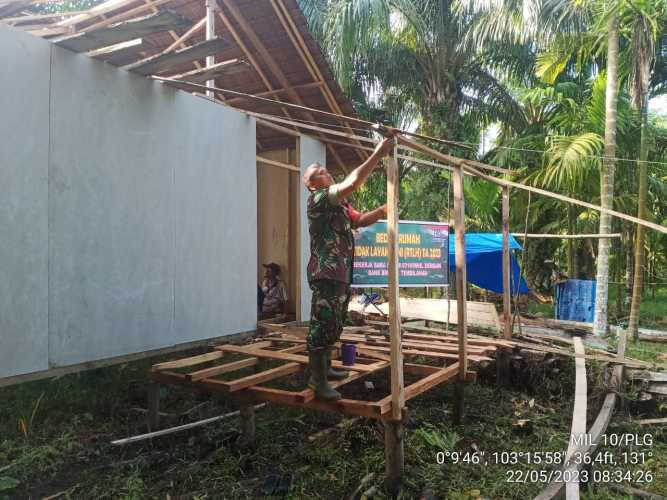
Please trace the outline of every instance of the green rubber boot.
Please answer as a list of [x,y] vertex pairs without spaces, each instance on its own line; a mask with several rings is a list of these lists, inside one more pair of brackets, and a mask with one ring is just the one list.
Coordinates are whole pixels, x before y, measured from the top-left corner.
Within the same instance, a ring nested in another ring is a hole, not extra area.
[[316,398],[327,401],[333,401],[341,398],[341,394],[329,386],[326,375],[327,366],[326,355],[326,349],[314,349],[309,351],[309,356],[310,378],[308,382],[308,386],[315,391]]
[[342,380],[347,378],[350,372],[343,370],[339,370],[332,368],[331,363],[331,359],[332,355],[331,350],[327,349],[326,353],[327,371],[327,378],[334,380]]

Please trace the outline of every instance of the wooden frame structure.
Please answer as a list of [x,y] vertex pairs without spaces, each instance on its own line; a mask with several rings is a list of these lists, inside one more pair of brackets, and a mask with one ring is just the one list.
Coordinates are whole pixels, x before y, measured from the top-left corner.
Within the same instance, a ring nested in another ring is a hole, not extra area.
[[[183,386],[208,392],[225,394],[255,401],[266,401],[284,405],[336,412],[387,421],[396,421],[393,380],[391,393],[376,402],[345,398],[335,402],[325,402],[315,399],[313,390],[307,388],[295,391],[272,388],[264,385],[303,372],[308,364],[305,336],[307,328],[278,328],[275,332],[257,342],[246,345],[222,344],[204,354],[153,365],[149,373],[151,380],[158,384]],[[405,363],[401,374],[415,375],[420,378],[403,388],[403,397],[405,402],[450,379],[458,376],[460,372],[458,336],[417,333],[404,331],[402,355],[411,360],[416,358],[430,360],[433,364],[411,362]],[[335,344],[332,365],[350,372],[345,380],[330,383],[333,387],[340,388],[352,382],[394,367],[391,362],[393,343],[381,330],[369,326],[360,328],[350,327],[345,329],[340,342],[355,344],[358,355],[355,365],[344,366],[339,359],[340,343]],[[513,343],[476,336],[475,343],[467,348],[468,359],[474,362],[489,361],[496,351],[513,349]],[[215,378],[249,367],[257,367],[256,373],[225,380]],[[273,360],[282,364],[272,368],[262,368],[263,360]],[[226,363],[225,358],[232,354],[242,357]],[[465,375],[468,381],[475,378],[475,372],[469,371]],[[152,404],[151,413],[157,412],[157,406]],[[400,412],[398,422],[404,416]]]
[[[159,403],[157,384],[170,384],[232,395],[240,401],[245,435],[255,434],[252,404],[255,400],[380,419],[386,424],[387,475],[391,490],[396,491],[403,467],[403,421],[407,401],[449,379],[457,378],[456,418],[463,419],[464,384],[474,377],[467,364],[485,360],[495,351],[506,351],[512,348],[509,257],[509,188],[524,190],[602,212],[667,234],[664,226],[582,201],[509,180],[512,171],[447,155],[400,135],[387,169],[389,264],[389,339],[376,330],[347,331],[340,340],[356,344],[360,357],[345,380],[333,384],[336,388],[389,368],[391,393],[376,402],[348,399],[332,402],[316,401],[312,390],[291,391],[264,386],[303,371],[307,363],[304,339],[286,332],[247,346],[221,345],[203,355],[155,365],[149,374],[154,383],[149,393],[149,411],[153,427],[158,425]],[[282,148],[285,138],[306,129],[323,141],[340,170],[347,173],[345,159],[364,159],[374,139],[353,133],[350,124],[354,110],[338,88],[313,40],[299,28],[298,9],[294,0],[269,0],[256,3],[256,9],[270,12],[272,25],[279,26],[288,44],[277,48],[291,51],[307,81],[288,76],[268,39],[251,26],[240,7],[250,5],[246,0],[219,0],[217,13],[223,27],[215,27],[212,0],[195,5],[184,0],[111,0],[83,13],[62,19],[41,15],[17,15],[33,2],[24,0],[9,6],[0,0],[0,16],[8,17],[10,23],[72,50],[77,50],[145,76],[160,75],[185,81],[164,83],[202,94],[201,81],[208,81],[203,91],[218,102],[242,107],[273,135],[257,136],[260,151]],[[456,244],[457,336],[410,333],[401,322],[398,292],[398,158],[453,171]],[[503,239],[504,341],[473,339],[467,332],[464,196],[463,175],[472,175],[502,186]],[[223,80],[224,87],[276,98],[262,104],[240,96],[232,99],[221,89],[212,86]],[[421,357],[435,362],[454,361],[446,367],[417,363],[403,363],[403,358]],[[249,367],[257,367],[256,373],[228,380],[215,378]],[[287,163],[257,158],[260,163],[293,171],[298,170]],[[239,360],[203,367],[204,363],[216,363],[228,354],[246,356]],[[281,362],[277,367],[261,369],[265,359]],[[419,376],[418,380],[404,387],[405,374]],[[436,162],[416,157],[414,153],[426,154]],[[506,175],[504,179],[492,176],[485,171]],[[575,407],[575,416],[582,413],[581,403]],[[139,36],[151,43],[133,43]],[[205,40],[198,39],[205,25]],[[340,367],[337,353],[333,364]],[[617,235],[596,235],[607,239]],[[331,110],[324,113],[316,107]]]

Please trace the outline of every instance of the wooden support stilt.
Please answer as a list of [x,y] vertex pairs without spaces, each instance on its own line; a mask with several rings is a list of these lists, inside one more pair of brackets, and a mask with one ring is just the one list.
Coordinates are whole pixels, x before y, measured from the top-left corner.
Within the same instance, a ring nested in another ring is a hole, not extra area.
[[389,329],[390,333],[392,416],[396,420],[400,420],[405,402],[404,398],[403,369],[400,306],[399,294],[398,247],[398,208],[399,192],[398,163],[396,159],[397,151],[395,147],[394,156],[388,159],[387,170],[387,227],[388,249],[388,284],[389,306]]
[[399,193],[400,185],[398,172],[397,147],[395,147],[393,156],[387,159],[387,226],[388,248],[388,273],[389,321],[391,366],[391,422],[385,423],[385,443],[386,475],[387,487],[394,497],[398,491],[404,468],[403,427],[403,409],[405,405],[403,370],[402,339],[399,291],[399,271],[398,267],[399,255],[398,247],[399,237],[398,221],[399,217],[398,210]]
[[[503,338],[510,341],[512,337],[511,307],[510,264],[509,233],[509,186],[502,186],[502,220],[503,242],[503,312],[504,316],[503,325]],[[510,365],[509,353],[502,351],[497,353],[496,357],[497,379],[498,383],[505,386],[509,385],[510,377],[509,371]]]
[[454,420],[458,423],[462,422],[464,413],[464,390],[468,365],[467,352],[467,316],[466,309],[467,305],[466,294],[467,289],[466,262],[464,194],[463,187],[463,169],[460,165],[453,169],[454,214],[455,232],[456,293],[457,297],[457,324],[459,359],[459,374],[456,387],[456,399],[454,409]]
[[160,384],[156,383],[150,383],[147,390],[147,410],[148,408],[147,417],[149,431],[154,431],[159,428],[160,420],[159,409],[160,411]]
[[511,324],[511,308],[510,261],[509,234],[509,186],[502,186],[502,219],[503,241],[503,307],[504,319],[503,338],[510,341],[512,337]]
[[255,407],[250,398],[243,397],[239,399],[240,423],[241,435],[239,441],[240,446],[248,448],[254,448],[256,444],[256,432],[255,411]]
[[404,467],[404,429],[402,421],[390,420],[384,421],[385,439],[385,462],[386,486],[392,497],[396,497],[399,491]]

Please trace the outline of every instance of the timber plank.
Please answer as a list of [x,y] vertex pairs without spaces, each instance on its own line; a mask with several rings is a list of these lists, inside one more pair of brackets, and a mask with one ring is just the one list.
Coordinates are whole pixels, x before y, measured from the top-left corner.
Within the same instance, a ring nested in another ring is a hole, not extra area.
[[257,365],[258,361],[255,357],[241,360],[193,372],[186,374],[187,380],[194,382],[203,379],[238,370],[247,367]]
[[163,31],[176,30],[187,27],[192,23],[173,11],[166,10],[135,19],[100,28],[96,30],[87,31],[63,38],[55,42],[58,46],[77,52],[85,52],[116,44]]
[[301,371],[305,368],[299,363],[288,363],[278,367],[267,370],[241,378],[229,381],[224,381],[212,379],[206,379],[199,381],[203,386],[207,387],[211,385],[217,387],[221,387],[227,392],[236,392],[243,389]]
[[214,351],[208,353],[172,361],[159,363],[152,366],[152,371],[156,371],[169,370],[192,366],[219,359],[223,356],[223,353],[219,351]]
[[406,401],[423,393],[435,386],[457,375],[459,368],[459,363],[454,363],[446,368],[436,371],[406,387],[405,390],[405,397]]
[[228,48],[227,42],[220,38],[214,38],[199,43],[181,50],[165,54],[160,54],[152,56],[128,65],[122,68],[138,74],[145,75],[157,74],[162,73],[183,64],[202,59],[217,52]]
[[[423,299],[401,297],[400,302],[401,317],[441,322],[447,322],[447,313],[449,309],[449,324],[456,324],[458,320],[458,311],[456,301],[450,299],[448,308],[446,299]],[[467,301],[466,305],[467,311],[467,323],[471,326],[497,331],[500,321],[494,304],[472,301]],[[349,310],[362,313],[362,306],[351,300]],[[388,302],[378,306],[385,316],[389,311]]]
[[208,67],[203,68],[176,75],[169,76],[170,79],[181,80],[196,83],[202,83],[216,78],[222,75],[238,74],[250,68],[244,60],[238,59],[233,59],[221,62],[220,62]]
[[[291,361],[303,364],[309,364],[307,356],[277,351],[272,351],[261,349],[257,349],[249,350],[240,346],[228,345],[216,346],[216,349],[226,352],[232,352],[272,359]],[[332,366],[339,368],[343,368],[347,370],[369,372],[376,371],[380,367],[376,364],[365,365],[357,363],[351,366],[346,366],[337,360],[332,360]]]

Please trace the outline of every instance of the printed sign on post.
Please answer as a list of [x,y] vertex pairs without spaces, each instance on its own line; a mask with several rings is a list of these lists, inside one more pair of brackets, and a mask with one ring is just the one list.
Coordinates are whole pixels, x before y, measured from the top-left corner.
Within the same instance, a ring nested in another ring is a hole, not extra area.
[[[399,286],[406,287],[445,286],[448,282],[449,225],[445,223],[408,221],[399,221]],[[355,251],[353,269],[353,287],[388,287],[388,263],[387,226],[386,221],[380,221],[372,225],[355,231]]]

